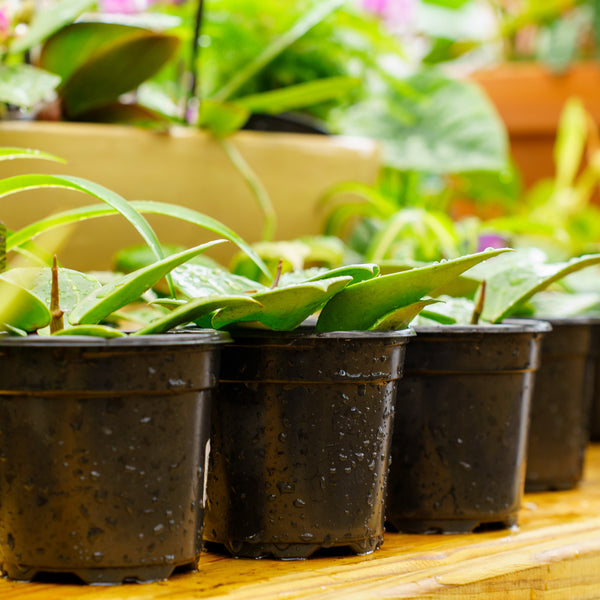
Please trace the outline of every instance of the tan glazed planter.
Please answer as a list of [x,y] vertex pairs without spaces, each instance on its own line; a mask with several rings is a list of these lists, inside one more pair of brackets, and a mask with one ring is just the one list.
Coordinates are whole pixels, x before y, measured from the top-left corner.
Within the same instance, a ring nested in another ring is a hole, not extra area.
[[[150,200],[175,203],[196,209],[224,222],[248,241],[258,241],[263,227],[263,217],[247,186],[219,144],[208,133],[181,127],[163,133],[116,125],[12,121],[0,123],[0,146],[29,147],[56,154],[67,160],[66,165],[40,161],[10,161],[0,164],[0,176],[40,172],[73,175],[86,178],[114,190],[129,200]],[[277,239],[287,239],[299,235],[319,232],[321,217],[316,207],[319,198],[333,184],[348,181],[375,182],[380,166],[380,151],[377,143],[366,139],[329,136],[243,131],[230,138],[269,192],[278,216]],[[114,252],[126,245],[141,243],[141,239],[132,226],[119,217],[104,217],[105,229],[92,222],[82,223],[71,229],[59,255],[74,269],[107,269]],[[51,213],[93,203],[93,199],[73,191],[57,190],[29,192],[0,200],[0,217],[10,229],[15,229]],[[148,216],[162,242],[191,246],[216,237],[205,233],[196,226],[168,217]],[[233,245],[227,244],[212,256],[226,261],[233,253]]]

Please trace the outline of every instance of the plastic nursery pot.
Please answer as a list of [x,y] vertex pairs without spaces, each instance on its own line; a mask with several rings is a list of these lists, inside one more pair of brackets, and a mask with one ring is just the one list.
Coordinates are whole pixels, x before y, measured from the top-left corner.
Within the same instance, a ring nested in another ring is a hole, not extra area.
[[600,441],[600,322],[596,322],[591,325],[591,347],[590,356],[591,356],[593,387],[590,426],[590,439],[595,442]]
[[412,533],[463,533],[480,529],[509,527],[516,524],[524,487],[526,438],[530,402],[542,334],[551,328],[547,323],[532,321],[519,324],[507,323],[492,325],[415,327],[416,335],[407,349],[404,379],[399,383],[393,440],[386,518],[390,529]]
[[204,540],[224,546],[235,557],[307,558],[322,547],[362,554],[376,550],[383,541],[384,503],[396,384],[402,373],[405,345],[413,334],[411,330],[392,332],[348,332],[316,333],[301,330],[289,333],[257,331],[234,334],[234,343],[224,349],[218,400],[214,410]]
[[585,450],[589,439],[589,418],[593,388],[593,368],[591,338],[591,327],[598,319],[582,318],[547,319],[552,325],[552,331],[544,339],[542,345],[542,357],[532,400],[530,429],[527,453],[526,491],[564,490],[574,488],[582,477]]
[[195,570],[202,547],[206,448],[213,391],[217,380],[220,344],[230,339],[227,335],[204,329],[195,333],[104,339],[84,337],[56,337],[0,338],[0,568],[11,579],[26,580],[52,573],[72,574],[87,583],[117,583],[130,580],[145,581],[165,579],[177,568]]

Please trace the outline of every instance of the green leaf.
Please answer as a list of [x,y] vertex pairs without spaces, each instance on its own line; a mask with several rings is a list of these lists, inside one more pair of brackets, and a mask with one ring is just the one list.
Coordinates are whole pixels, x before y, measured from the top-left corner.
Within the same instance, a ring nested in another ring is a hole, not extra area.
[[236,104],[254,113],[260,112],[273,114],[277,114],[301,109],[318,103],[343,97],[361,85],[360,80],[352,77],[340,76],[338,77],[331,77],[290,86],[283,88],[242,97],[235,100]]
[[400,330],[408,327],[413,320],[423,309],[426,306],[440,302],[438,299],[427,298],[393,311],[377,320],[370,330],[387,331]]
[[568,187],[572,185],[579,170],[585,149],[588,130],[588,116],[581,100],[574,98],[570,98],[565,105],[561,113],[554,150],[554,160],[556,168],[556,187]]
[[223,269],[213,268],[198,264],[187,263],[173,271],[172,275],[177,290],[189,298],[211,297],[217,295],[229,296],[254,293],[258,291],[266,291],[270,288],[242,276],[230,273]]
[[[124,93],[132,90],[158,72],[179,48],[180,39],[176,36],[152,32],[136,28],[100,23],[81,24],[87,29],[108,28],[119,29],[120,35],[111,35],[106,43],[97,48],[87,48],[88,54],[85,61],[78,63],[72,71],[66,75],[58,90],[61,97],[64,110],[70,116],[76,116],[95,108],[111,103]],[[46,60],[51,64],[60,64],[59,60],[53,55],[60,54],[57,50]],[[75,25],[58,35],[62,38],[78,27]],[[68,38],[64,52],[68,54],[73,41]],[[61,38],[58,43],[60,48]]]
[[473,313],[475,309],[475,303],[465,298],[457,298],[445,296],[437,297],[441,302],[435,306],[422,311],[414,324],[423,324],[420,319],[425,319],[436,322],[440,324],[459,324],[464,325],[471,324]]
[[507,249],[487,251],[400,272],[374,278],[348,287],[341,291],[328,302],[321,312],[317,325],[317,331],[369,330],[384,316],[389,314],[393,311],[417,302],[427,295],[434,295],[436,290],[452,281],[464,272],[479,263],[507,251]]
[[236,103],[230,102],[218,102],[207,99],[202,101],[201,105],[198,125],[203,128],[209,130],[217,136],[222,137],[229,135],[240,129],[247,121],[250,115],[250,111],[246,108]]
[[345,0],[323,0],[307,12],[291,27],[267,46],[254,59],[238,72],[213,96],[212,100],[224,101],[228,99],[276,57],[295,42],[344,4]]
[[495,171],[506,169],[508,162],[508,150],[507,135],[501,122],[490,102],[474,84],[449,79],[432,70],[426,70],[410,77],[405,82],[419,94],[416,98],[397,91],[392,84],[386,93],[357,104],[341,114],[338,126],[344,134],[364,136],[381,140],[384,150],[384,159],[387,164],[401,170],[418,170],[439,173],[452,173],[483,170]]
[[349,276],[353,278],[351,284],[353,284],[371,279],[379,275],[380,270],[379,265],[372,263],[367,263],[363,264],[357,264],[349,265],[327,270],[323,269],[317,274],[305,279],[306,282],[310,282],[322,280],[334,277],[345,276]]
[[9,47],[9,54],[15,54],[23,52],[31,49],[39,44],[45,39],[66,25],[73,22],[76,18],[95,3],[95,0],[58,0],[42,10],[36,11],[35,16],[26,33],[21,37],[16,39]]
[[351,282],[351,276],[346,276],[305,283],[256,293],[251,296],[263,306],[261,310],[244,315],[238,307],[232,308],[227,307],[217,312],[212,321],[213,327],[219,329],[236,323],[247,322],[259,323],[273,330],[280,331],[291,331],[316,312],[331,298]]
[[[251,258],[263,274],[270,280],[272,279],[269,270],[251,246],[240,237],[231,229],[219,221],[192,209],[185,207],[167,203],[147,201],[133,201],[129,203],[131,208],[145,214],[155,214],[173,217],[199,226],[221,236],[230,241]],[[119,211],[115,208],[97,205],[74,209],[56,214],[36,222],[10,235],[7,241],[7,250],[20,245],[42,233],[56,227],[85,220],[114,214]],[[147,243],[153,250],[157,257],[156,246]],[[162,258],[162,251],[157,241],[157,246],[160,252],[160,258]]]
[[26,159],[42,159],[61,163],[65,163],[65,160],[55,155],[39,151],[40,150],[13,147],[0,147],[0,161],[12,160],[21,158]]
[[10,281],[5,278],[6,274],[2,274],[0,278],[0,323],[8,324],[8,326],[30,332],[36,331],[46,326],[50,323],[51,317],[48,307],[35,295],[24,288]]
[[205,316],[210,314],[219,309],[226,307],[234,314],[240,309],[243,316],[246,316],[261,310],[262,306],[259,302],[249,297],[237,296],[215,296],[211,297],[202,297],[191,300],[177,307],[171,312],[163,317],[154,321],[147,326],[133,333],[132,335],[146,335],[166,332],[180,325],[184,325],[198,320]]
[[134,301],[175,268],[207,249],[225,241],[223,240],[216,240],[170,256],[155,263],[126,275],[102,287],[91,294],[75,307],[69,316],[70,324],[96,324],[117,310]]
[[56,89],[60,82],[60,77],[39,68],[26,64],[17,64],[13,65],[0,65],[0,102],[26,108],[31,108],[43,101],[49,99]]
[[555,291],[542,291],[535,294],[527,303],[532,310],[533,315],[539,318],[551,318],[572,317],[586,315],[598,315],[600,312],[600,293],[589,292],[585,293],[566,293]]
[[492,322],[498,322],[512,314],[518,307],[540,291],[569,274],[592,265],[600,264],[600,254],[582,256],[566,262],[549,264],[531,260],[530,253],[517,253],[509,258],[505,257],[493,266],[494,270],[489,277],[485,277],[486,283],[485,301],[482,313],[482,318]]
[[123,124],[162,131],[166,129],[169,124],[168,120],[165,116],[138,104],[134,103],[128,103],[115,102],[84,112],[78,115],[76,120],[80,121],[97,123],[118,124]]
[[52,334],[54,336],[91,336],[111,339],[109,338],[125,337],[125,333],[111,327],[100,325],[80,325],[60,330]]

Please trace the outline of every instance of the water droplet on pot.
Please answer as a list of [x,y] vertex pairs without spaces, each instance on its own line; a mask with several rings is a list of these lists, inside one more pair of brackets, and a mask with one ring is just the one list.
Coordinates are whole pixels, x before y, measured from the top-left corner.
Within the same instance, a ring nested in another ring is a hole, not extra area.
[[96,552],[92,554],[92,558],[94,562],[101,562],[104,558],[104,557],[103,553],[99,552]]
[[302,508],[306,505],[305,501],[300,498],[296,498],[293,503],[294,506],[298,508]]
[[306,532],[307,533],[300,534],[300,539],[302,539],[304,541],[311,541],[315,538],[314,534]]
[[277,486],[281,494],[290,493],[292,493],[295,489],[295,485],[288,482],[279,482],[278,481]]
[[287,433],[283,432],[281,432],[278,436],[278,438],[280,442],[285,442],[287,439]]
[[464,461],[459,461],[459,464],[466,470],[471,470],[472,468],[471,464],[468,463]]
[[96,480],[100,478],[100,473],[99,473],[96,471],[92,471],[91,470],[90,475],[91,478]]
[[165,528],[163,524],[157,524],[153,529],[153,531],[157,534],[161,533],[164,529]]
[[132,472],[136,471],[136,467],[131,465],[125,465],[124,468],[127,471]]
[[140,419],[140,424],[145,424],[149,423],[152,419],[151,415]]

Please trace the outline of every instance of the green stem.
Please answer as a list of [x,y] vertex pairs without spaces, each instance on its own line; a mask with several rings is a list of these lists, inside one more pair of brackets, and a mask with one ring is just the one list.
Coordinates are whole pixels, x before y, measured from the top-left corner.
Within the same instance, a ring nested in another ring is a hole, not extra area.
[[50,325],[50,329],[51,333],[54,333],[63,329],[64,329],[64,321],[63,317],[64,313],[60,307],[60,296],[58,272],[57,259],[54,255],[52,270],[52,276],[50,310],[52,318]]
[[234,144],[229,140],[225,138],[217,138],[223,149],[238,172],[242,177],[248,186],[251,192],[256,199],[263,213],[265,222],[261,239],[264,241],[273,241],[275,233],[277,217],[275,211],[272,201],[266,189],[256,174],[251,168]]
[[6,249],[7,229],[5,225],[0,221],[0,274],[6,270],[7,262],[6,253]]

